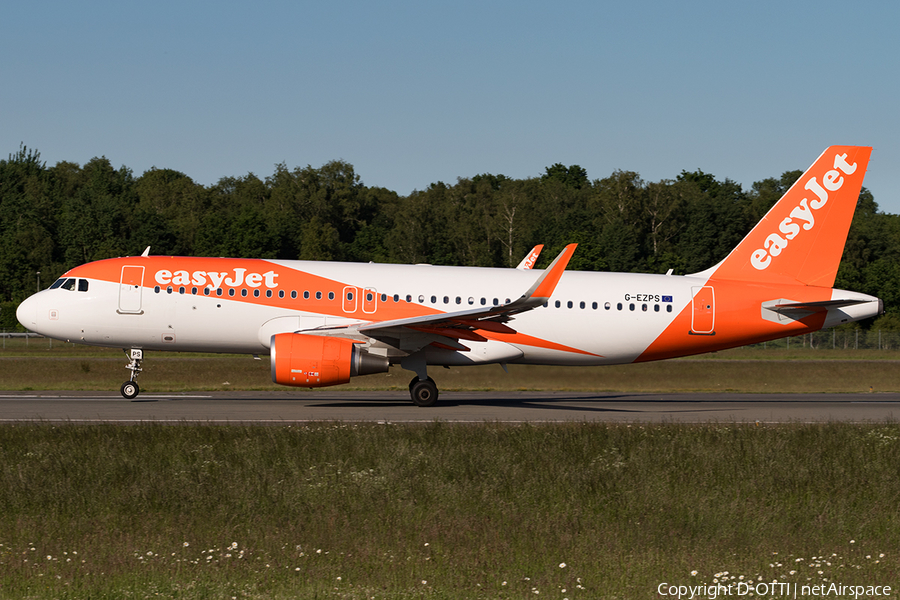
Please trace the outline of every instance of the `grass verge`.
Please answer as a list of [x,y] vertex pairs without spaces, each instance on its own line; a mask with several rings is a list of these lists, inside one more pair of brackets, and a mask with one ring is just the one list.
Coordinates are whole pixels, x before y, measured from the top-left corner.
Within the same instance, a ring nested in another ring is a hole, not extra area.
[[655,596],[659,585],[705,585],[771,582],[822,585],[900,586],[900,515],[895,508],[900,492],[900,428],[896,424],[783,426],[550,424],[546,425],[350,425],[338,423],[295,427],[82,426],[14,425],[0,428],[0,596],[6,599],[81,598],[643,598]]
[[[888,360],[853,360],[837,359],[817,360],[678,359],[651,363],[594,367],[564,367],[509,365],[507,374],[499,365],[428,370],[442,391],[463,390],[554,390],[654,392],[723,391],[756,393],[775,392],[796,393],[883,392],[900,391],[900,363]],[[144,362],[144,372],[137,381],[147,393],[225,390],[286,390],[272,383],[268,358],[254,360],[248,356],[161,357],[150,354]],[[127,377],[124,358],[99,356],[67,357],[0,357],[0,390],[99,390],[116,392]],[[405,390],[412,374],[395,366],[389,373],[350,379],[350,383],[332,389]],[[299,389],[297,393],[316,393]]]

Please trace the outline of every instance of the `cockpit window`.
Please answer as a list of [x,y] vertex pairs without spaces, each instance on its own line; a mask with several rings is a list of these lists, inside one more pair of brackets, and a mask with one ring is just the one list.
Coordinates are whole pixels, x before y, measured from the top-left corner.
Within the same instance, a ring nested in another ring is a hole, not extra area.
[[59,287],[63,284],[65,280],[64,278],[60,278],[55,281],[49,288],[50,289],[55,289]]
[[71,291],[75,289],[76,281],[76,279],[72,278],[67,278],[61,286],[64,289]]
[[88,280],[84,279],[79,279],[78,282],[78,291],[81,292],[87,292],[88,290],[89,285],[88,284]]

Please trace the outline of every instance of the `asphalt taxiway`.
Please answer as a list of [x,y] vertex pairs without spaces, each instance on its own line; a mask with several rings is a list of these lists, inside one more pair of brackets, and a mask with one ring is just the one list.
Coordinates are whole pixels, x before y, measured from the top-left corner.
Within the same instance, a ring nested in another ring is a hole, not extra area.
[[555,422],[559,421],[721,423],[893,422],[900,418],[900,393],[827,394],[631,393],[607,392],[443,392],[437,405],[428,409],[413,406],[406,392],[338,391],[331,390],[299,391],[271,392],[222,392],[171,394],[143,393],[131,402],[112,392],[0,392],[0,422],[155,423],[278,424],[327,421],[390,422]]

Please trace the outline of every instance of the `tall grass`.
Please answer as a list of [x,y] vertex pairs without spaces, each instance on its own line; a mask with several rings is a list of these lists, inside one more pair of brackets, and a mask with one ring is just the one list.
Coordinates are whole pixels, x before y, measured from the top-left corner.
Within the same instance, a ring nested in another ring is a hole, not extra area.
[[294,427],[84,426],[17,425],[0,427],[0,597],[5,598],[402,598],[645,598],[655,595],[658,584],[707,584],[740,577],[757,580],[900,586],[900,428],[896,425],[798,425],[773,428],[738,425],[450,425],[437,422],[427,426],[330,424]]

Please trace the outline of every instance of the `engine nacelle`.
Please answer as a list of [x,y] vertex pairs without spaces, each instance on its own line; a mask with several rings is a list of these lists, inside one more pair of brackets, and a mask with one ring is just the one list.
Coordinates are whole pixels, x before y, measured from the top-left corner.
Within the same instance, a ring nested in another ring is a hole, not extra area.
[[273,382],[283,385],[302,387],[322,387],[347,383],[351,376],[363,375],[389,371],[389,363],[387,358],[372,355],[360,349],[359,344],[349,339],[344,338],[293,333],[281,333],[272,336],[270,346],[271,370]]

